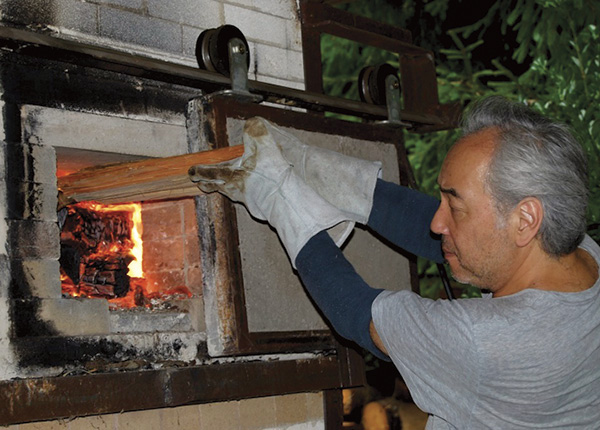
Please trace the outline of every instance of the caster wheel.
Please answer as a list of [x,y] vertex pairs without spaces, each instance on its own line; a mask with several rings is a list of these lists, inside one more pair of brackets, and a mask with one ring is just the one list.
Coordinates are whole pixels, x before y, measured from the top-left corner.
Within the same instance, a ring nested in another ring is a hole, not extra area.
[[201,32],[197,39],[196,44],[195,53],[198,64],[201,69],[216,72],[228,76],[230,71],[228,44],[232,39],[237,38],[241,40],[245,48],[247,65],[249,66],[250,57],[249,54],[249,47],[245,37],[241,31],[236,27],[232,25],[225,25],[214,29],[208,29]]
[[358,85],[359,95],[362,101],[368,103],[378,105],[386,105],[386,78],[391,75],[397,76],[397,70],[392,66],[386,63],[376,66],[368,66],[363,68],[360,72],[358,78]]

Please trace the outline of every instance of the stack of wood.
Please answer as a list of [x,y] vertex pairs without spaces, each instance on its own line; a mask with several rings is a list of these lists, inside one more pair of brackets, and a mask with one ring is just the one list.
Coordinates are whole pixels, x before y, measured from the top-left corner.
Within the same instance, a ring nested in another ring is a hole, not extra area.
[[60,262],[63,272],[72,282],[76,289],[75,294],[90,297],[101,297],[109,299],[126,295],[129,290],[128,264],[132,261],[129,253],[131,246],[130,234],[132,222],[128,212],[98,212],[83,206],[73,205],[68,208],[68,213],[61,234],[61,253]]

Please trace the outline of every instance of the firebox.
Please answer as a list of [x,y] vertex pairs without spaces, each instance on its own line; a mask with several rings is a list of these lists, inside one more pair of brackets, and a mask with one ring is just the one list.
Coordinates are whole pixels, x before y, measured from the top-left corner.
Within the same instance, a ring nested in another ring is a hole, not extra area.
[[173,300],[201,296],[201,274],[198,232],[193,198],[166,201],[105,204],[89,201],[72,204],[58,209],[58,220],[60,231],[60,265],[61,289],[63,297],[104,298],[108,300],[110,310],[142,308],[153,310],[166,310],[173,306],[168,303]]

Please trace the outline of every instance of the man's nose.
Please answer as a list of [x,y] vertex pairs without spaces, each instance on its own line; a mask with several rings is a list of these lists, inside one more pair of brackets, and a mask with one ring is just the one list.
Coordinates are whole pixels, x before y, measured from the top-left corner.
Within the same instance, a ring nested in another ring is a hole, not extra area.
[[448,234],[448,225],[446,221],[447,219],[448,211],[443,202],[442,202],[435,213],[430,225],[431,231],[437,234],[444,235]]

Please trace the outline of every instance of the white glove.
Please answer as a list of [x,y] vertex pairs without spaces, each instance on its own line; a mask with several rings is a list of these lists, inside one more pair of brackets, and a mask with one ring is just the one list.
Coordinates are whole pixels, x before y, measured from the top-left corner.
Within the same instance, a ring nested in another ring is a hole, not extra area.
[[281,129],[264,119],[258,118],[265,126],[274,139],[281,147],[283,156],[293,167],[294,172],[322,197],[343,212],[347,220],[342,231],[338,227],[338,236],[330,233],[337,245],[341,246],[354,227],[354,222],[366,225],[373,205],[373,197],[377,179],[382,177],[382,162],[375,162],[352,157],[333,151],[305,144],[293,135]]
[[294,267],[297,254],[311,237],[321,231],[326,230],[347,220],[343,213],[321,197],[299,177],[294,172],[291,165],[282,156],[280,146],[273,138],[262,119],[254,118],[246,121],[243,134],[244,150],[243,156],[231,161],[210,166],[200,165],[191,167],[189,171],[190,178],[204,192],[218,191],[233,200],[244,204],[252,216],[269,222],[276,230]]

